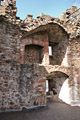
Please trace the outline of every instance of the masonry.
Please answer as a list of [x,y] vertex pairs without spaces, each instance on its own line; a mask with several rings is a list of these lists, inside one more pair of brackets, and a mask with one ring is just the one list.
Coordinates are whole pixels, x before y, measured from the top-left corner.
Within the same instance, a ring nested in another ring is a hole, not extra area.
[[49,101],[64,102],[69,104],[72,105],[80,105],[80,50],[79,48],[80,44],[80,11],[76,6],[72,6],[72,8],[66,10],[66,12],[62,14],[60,18],[54,18],[48,15],[46,15],[42,14],[35,19],[34,19],[32,15],[27,15],[26,19],[22,20],[18,17],[16,15],[17,10],[16,5],[16,0],[1,0],[0,3],[0,58],[0,111],[12,111],[21,110],[24,108],[28,109],[30,108],[41,107],[46,106],[48,100]]

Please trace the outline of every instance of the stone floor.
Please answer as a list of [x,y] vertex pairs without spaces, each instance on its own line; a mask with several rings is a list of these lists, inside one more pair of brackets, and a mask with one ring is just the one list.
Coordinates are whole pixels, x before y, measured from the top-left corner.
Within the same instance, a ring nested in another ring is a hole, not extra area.
[[49,103],[48,104],[47,108],[43,109],[32,110],[26,111],[17,112],[7,113],[0,113],[0,120],[80,120],[80,107],[72,107],[63,103],[51,103],[53,102]]

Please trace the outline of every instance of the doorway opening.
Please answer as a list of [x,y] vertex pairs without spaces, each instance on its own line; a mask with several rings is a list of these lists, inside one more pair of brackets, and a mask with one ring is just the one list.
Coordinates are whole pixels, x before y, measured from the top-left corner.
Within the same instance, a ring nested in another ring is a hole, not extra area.
[[[56,71],[52,73],[48,76],[47,75],[46,86],[46,91],[47,101],[51,101],[62,102],[62,100],[60,100],[59,95],[61,91],[61,89],[64,83],[69,77],[68,75],[62,72]],[[66,89],[66,88],[65,87],[65,89]],[[65,94],[65,93],[64,92],[64,94]]]

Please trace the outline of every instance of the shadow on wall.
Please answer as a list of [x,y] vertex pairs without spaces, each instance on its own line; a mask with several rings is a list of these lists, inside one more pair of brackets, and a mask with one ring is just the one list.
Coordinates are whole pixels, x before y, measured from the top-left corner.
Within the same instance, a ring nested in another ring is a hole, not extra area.
[[55,25],[50,27],[53,27],[51,28],[50,29],[48,33],[49,46],[50,48],[51,54],[49,54],[49,60],[51,65],[57,65],[66,64],[67,60],[66,62],[61,62],[65,59],[64,58],[66,59],[68,47],[69,38],[68,37],[64,30],[59,27],[61,26]]

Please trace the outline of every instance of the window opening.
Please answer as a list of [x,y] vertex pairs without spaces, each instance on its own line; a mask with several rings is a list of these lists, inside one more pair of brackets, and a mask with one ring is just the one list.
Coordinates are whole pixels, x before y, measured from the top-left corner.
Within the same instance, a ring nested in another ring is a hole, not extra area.
[[46,82],[46,92],[49,92],[49,84],[47,79]]
[[52,46],[47,47],[49,48],[49,55],[52,56]]
[[3,3],[3,0],[0,0],[0,4],[2,7]]

